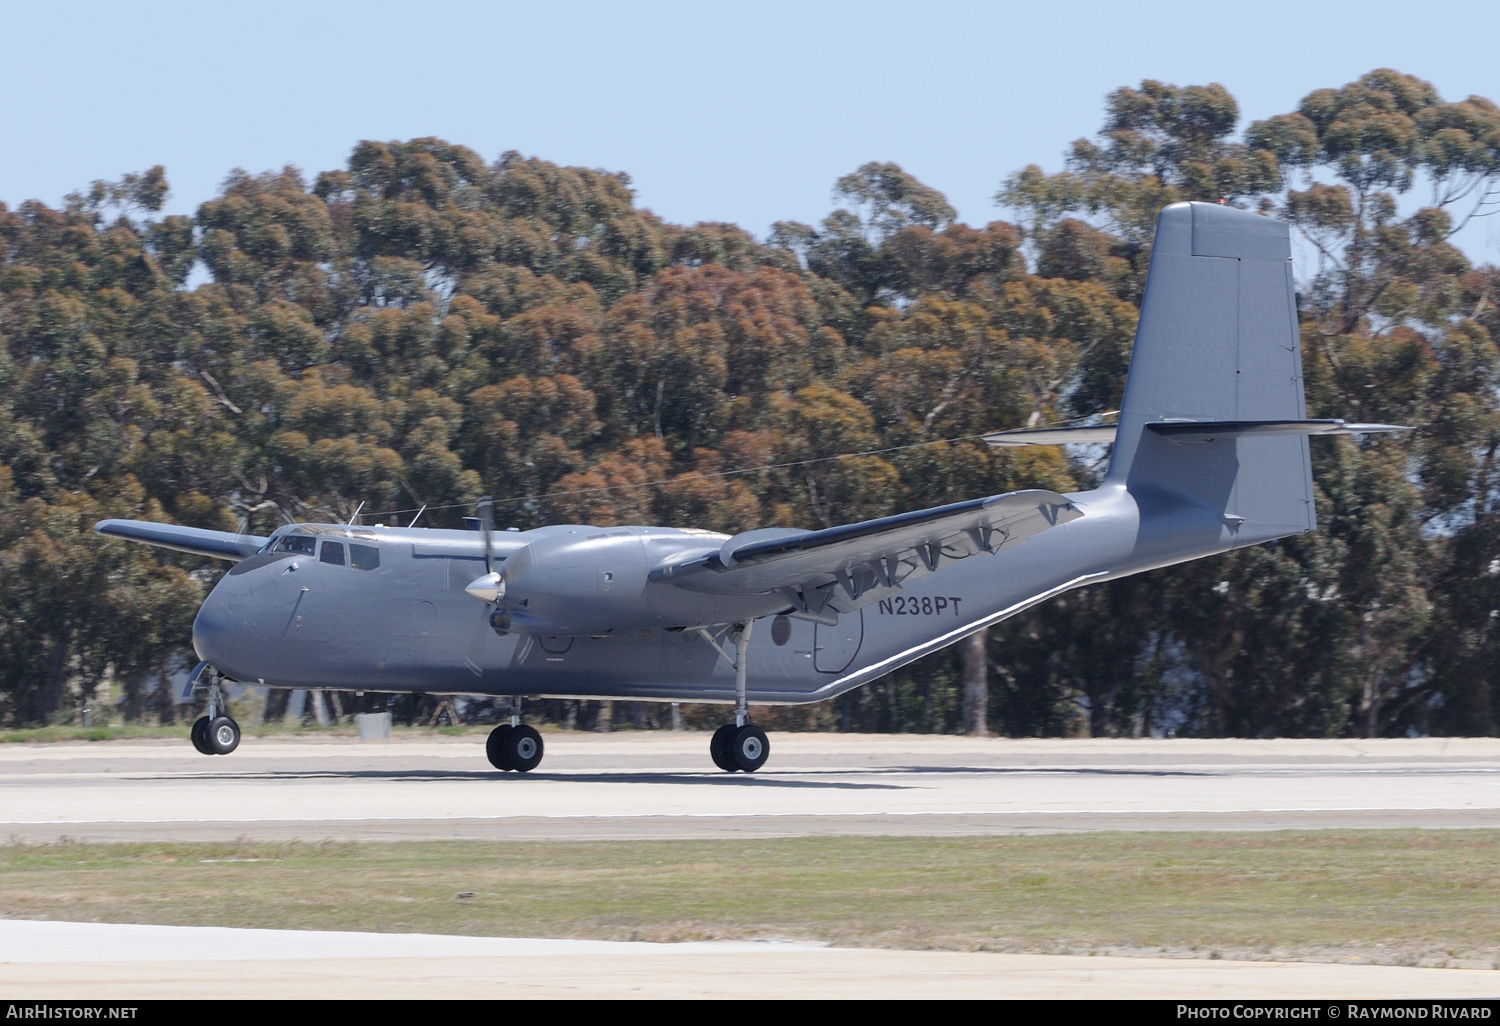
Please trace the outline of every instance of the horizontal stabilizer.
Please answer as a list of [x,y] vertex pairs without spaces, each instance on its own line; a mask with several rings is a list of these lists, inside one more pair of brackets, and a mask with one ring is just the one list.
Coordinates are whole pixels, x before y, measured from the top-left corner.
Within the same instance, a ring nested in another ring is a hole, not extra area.
[[[1272,435],[1347,435],[1412,430],[1406,426],[1368,423],[1350,423],[1337,419],[1319,420],[1205,421],[1158,421],[1145,424],[1146,429],[1163,436]],[[1109,444],[1115,441],[1117,426],[1066,427],[993,432],[982,436],[987,443],[999,447],[1031,445],[1092,444]]]
[[237,562],[254,553],[267,542],[268,538],[151,522],[117,519],[107,519],[94,524],[94,531],[100,534],[203,556],[226,559]]
[[1065,427],[1003,431],[989,433],[982,436],[983,440],[992,446],[1005,447],[1032,445],[1089,444],[1109,444],[1115,442],[1116,425],[1096,425],[1091,426]]
[[1366,423],[1350,423],[1336,419],[1321,420],[1199,421],[1167,421],[1146,423],[1146,429],[1164,436],[1265,435],[1347,435],[1412,430],[1406,426]]

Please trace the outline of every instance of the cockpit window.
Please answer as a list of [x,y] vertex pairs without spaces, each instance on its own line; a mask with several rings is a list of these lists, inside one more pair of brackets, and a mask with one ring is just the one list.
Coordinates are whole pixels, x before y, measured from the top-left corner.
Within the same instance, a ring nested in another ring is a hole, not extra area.
[[274,545],[271,551],[313,555],[316,543],[316,539],[310,536],[293,534],[289,534],[278,539]]
[[326,540],[322,542],[319,559],[323,563],[341,566],[345,565],[345,551],[343,543]]
[[378,568],[380,563],[378,546],[364,545],[350,542],[350,563],[354,568],[364,570],[373,570]]

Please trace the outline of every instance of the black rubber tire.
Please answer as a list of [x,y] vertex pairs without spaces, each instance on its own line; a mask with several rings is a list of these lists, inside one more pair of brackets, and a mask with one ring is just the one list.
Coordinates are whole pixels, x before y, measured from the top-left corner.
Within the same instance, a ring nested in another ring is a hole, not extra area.
[[714,732],[710,742],[710,751],[711,759],[717,767],[726,772],[735,772],[739,770],[739,766],[732,758],[729,751],[731,739],[738,728],[733,724],[724,724]]
[[493,729],[486,740],[486,754],[492,765],[499,770],[506,771],[514,769],[507,758],[505,740],[514,728],[509,724],[504,724]]
[[763,766],[769,756],[769,744],[765,732],[754,725],[746,724],[735,732],[728,746],[730,756],[741,771],[748,773],[754,772]]
[[526,773],[536,768],[542,760],[544,752],[544,746],[541,736],[534,728],[524,724],[513,728],[503,742],[506,757],[512,768],[521,773]]
[[205,733],[206,745],[213,754],[222,755],[230,754],[237,748],[241,738],[241,731],[236,722],[228,716],[218,716],[210,722]]
[[211,755],[216,754],[208,747],[207,734],[209,719],[206,715],[199,718],[193,723],[190,733],[191,743],[198,752],[205,755]]

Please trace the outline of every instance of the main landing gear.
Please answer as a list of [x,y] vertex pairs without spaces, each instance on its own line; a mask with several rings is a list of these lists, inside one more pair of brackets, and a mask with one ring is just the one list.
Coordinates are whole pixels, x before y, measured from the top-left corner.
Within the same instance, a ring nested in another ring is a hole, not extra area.
[[228,716],[219,681],[215,681],[208,686],[208,706],[206,715],[195,721],[191,729],[190,737],[195,750],[206,755],[228,755],[236,749],[241,739],[241,731],[235,720]]
[[764,731],[753,725],[724,724],[715,731],[710,742],[710,754],[715,765],[727,772],[754,772],[764,764],[769,754],[769,743]]
[[734,667],[736,674],[736,711],[734,723],[720,726],[713,734],[710,743],[710,754],[715,766],[727,772],[754,772],[763,766],[769,756],[769,742],[764,730],[748,723],[747,684],[747,652],[753,621],[748,621],[731,627],[728,638],[736,647],[732,659],[705,629],[698,629],[698,634],[716,648]]
[[519,705],[512,716],[510,723],[496,727],[490,734],[486,743],[486,754],[492,765],[503,771],[529,772],[537,767],[542,760],[544,752],[543,739],[534,728],[520,723]]

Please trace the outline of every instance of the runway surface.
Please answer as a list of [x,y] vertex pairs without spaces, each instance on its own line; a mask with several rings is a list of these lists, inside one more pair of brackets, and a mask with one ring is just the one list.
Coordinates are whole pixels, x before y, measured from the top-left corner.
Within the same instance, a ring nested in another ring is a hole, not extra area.
[[500,773],[485,762],[482,735],[368,742],[324,736],[251,736],[229,757],[204,757],[183,743],[127,742],[0,745],[0,838],[37,842],[66,836],[82,840],[283,838],[372,840],[635,837],[781,836],[811,834],[986,834],[1113,830],[1260,830],[1293,828],[1500,827],[1500,739],[1327,740],[1006,740],[917,735],[772,734],[770,763],[757,774],[723,774],[709,764],[705,733],[547,734],[544,765],[532,774]]
[[[1500,827],[1500,740],[1262,741],[999,740],[925,736],[773,735],[771,761],[760,773],[727,775],[711,768],[704,733],[548,734],[546,762],[533,774],[499,773],[484,760],[482,735],[406,737],[382,743],[320,735],[251,737],[230,757],[203,757],[185,743],[129,742],[0,745],[0,838],[32,842],[69,837],[82,840],[659,838],[857,834],[953,835],[1115,830],[1225,830],[1342,827]],[[0,920],[0,990],[28,998],[307,997],[1067,997],[1172,999],[1492,997],[1500,991],[1498,972],[1385,966],[825,948],[774,943],[655,945],[582,941],[320,933]]]
[[1492,998],[1500,989],[1500,972],[1384,966],[848,949],[777,943],[705,943],[667,944],[36,922],[0,920],[0,990],[22,1000],[95,998],[115,1002],[156,998],[457,998],[537,997],[950,998],[1168,998],[1174,1000]]

